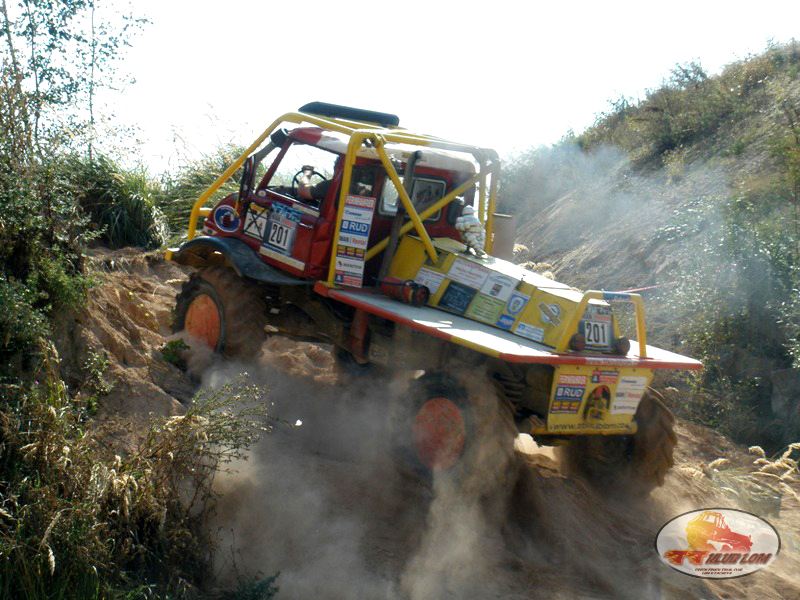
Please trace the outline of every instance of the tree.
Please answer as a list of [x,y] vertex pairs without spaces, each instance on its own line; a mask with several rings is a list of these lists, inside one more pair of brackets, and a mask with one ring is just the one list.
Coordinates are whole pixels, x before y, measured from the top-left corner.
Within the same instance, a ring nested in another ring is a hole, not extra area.
[[[21,151],[34,151],[41,156],[45,144],[54,140],[65,142],[82,138],[85,133],[90,132],[95,120],[95,98],[99,87],[115,87],[119,80],[115,63],[123,47],[130,46],[130,39],[148,20],[116,11],[113,20],[103,19],[98,0],[20,0],[16,6],[9,7],[7,0],[1,0],[2,20],[3,55],[0,123],[14,157]],[[107,9],[115,10],[110,2]]]

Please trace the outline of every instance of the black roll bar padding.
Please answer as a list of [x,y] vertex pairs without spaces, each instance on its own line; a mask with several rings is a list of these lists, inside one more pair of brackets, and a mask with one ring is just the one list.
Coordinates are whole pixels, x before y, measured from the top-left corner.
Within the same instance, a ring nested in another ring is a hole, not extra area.
[[304,105],[297,112],[313,114],[320,116],[352,120],[378,124],[384,126],[399,126],[399,117],[393,114],[322,102],[316,101]]

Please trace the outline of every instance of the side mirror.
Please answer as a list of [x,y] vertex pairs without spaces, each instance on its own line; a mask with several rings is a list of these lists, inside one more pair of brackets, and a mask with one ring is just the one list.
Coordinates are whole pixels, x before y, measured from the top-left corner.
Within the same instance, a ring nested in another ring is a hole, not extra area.
[[279,128],[274,131],[270,136],[270,141],[275,147],[282,148],[288,138],[288,131],[284,128]]

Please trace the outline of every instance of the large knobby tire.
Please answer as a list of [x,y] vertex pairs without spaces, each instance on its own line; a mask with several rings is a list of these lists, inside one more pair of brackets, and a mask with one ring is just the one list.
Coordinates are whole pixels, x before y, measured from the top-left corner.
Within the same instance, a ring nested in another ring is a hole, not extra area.
[[581,476],[596,489],[606,492],[615,492],[648,494],[654,489],[664,484],[665,476],[674,463],[673,452],[678,439],[674,431],[674,416],[656,392],[649,390],[641,401],[634,418],[638,426],[637,434],[627,436],[613,435],[577,435],[565,446],[563,458],[568,474]]
[[177,296],[173,333],[185,331],[200,341],[216,353],[241,360],[253,359],[258,356],[266,336],[266,305],[258,285],[240,277],[231,269],[223,267],[208,267],[191,276]]
[[446,373],[434,372],[426,374],[412,382],[407,393],[410,406],[408,440],[413,451],[413,458],[422,470],[434,473],[453,469],[471,449],[474,433],[474,425],[466,391],[455,379]]
[[412,382],[403,396],[392,427],[396,447],[400,450],[399,457],[404,463],[409,464],[424,477],[442,477],[474,490],[493,485],[494,478],[504,472],[513,453],[513,441],[517,431],[510,411],[498,398],[492,384],[477,372],[458,379],[444,371],[429,371]]

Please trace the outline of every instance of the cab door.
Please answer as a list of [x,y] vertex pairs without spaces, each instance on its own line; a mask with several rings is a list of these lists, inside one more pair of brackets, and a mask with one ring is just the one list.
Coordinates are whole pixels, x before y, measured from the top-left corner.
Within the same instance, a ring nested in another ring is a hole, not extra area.
[[309,276],[308,267],[320,220],[322,199],[304,200],[298,196],[297,176],[307,164],[324,176],[319,179],[328,180],[332,178],[337,155],[314,146],[289,139],[254,192],[249,195],[250,201],[245,219],[243,234],[252,240],[251,247],[255,248],[266,262],[297,276]]
[[262,190],[257,193],[254,201],[250,204],[244,227],[244,233],[259,240],[259,254],[269,263],[298,276],[304,276],[311,247],[313,234],[319,217],[319,210],[290,197],[271,190]]

